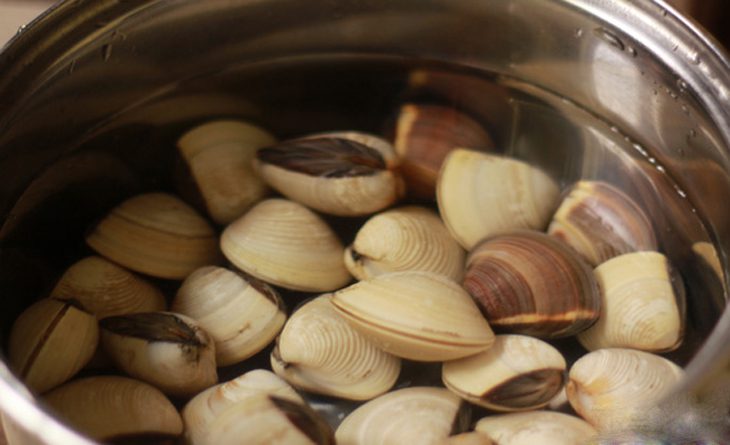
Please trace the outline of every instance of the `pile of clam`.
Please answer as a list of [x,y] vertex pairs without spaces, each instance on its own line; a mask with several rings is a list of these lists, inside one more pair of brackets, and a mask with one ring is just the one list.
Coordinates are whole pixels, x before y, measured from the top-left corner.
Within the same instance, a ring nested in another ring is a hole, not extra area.
[[[195,444],[501,444],[583,444],[602,434],[629,428],[682,377],[682,369],[657,354],[675,349],[682,342],[685,306],[682,281],[658,248],[652,225],[640,207],[621,189],[605,182],[582,180],[562,190],[555,180],[533,165],[494,153],[488,133],[470,117],[446,106],[411,104],[402,106],[392,140],[354,131],[313,134],[279,142],[265,130],[244,121],[212,121],[191,129],[177,141],[204,208],[196,209],[178,197],[160,191],[131,197],[111,210],[89,231],[85,242],[96,253],[70,265],[51,292],[20,315],[12,329],[8,354],[13,369],[55,414],[86,435],[104,442],[150,435]],[[334,428],[306,400],[313,394],[359,402],[357,407]],[[428,385],[407,385],[400,375],[404,359],[417,374],[422,362],[441,362],[441,381]],[[245,363],[258,354],[269,354],[270,368],[252,370],[219,384],[218,368]],[[570,365],[553,339],[576,336],[585,354]],[[333,221],[362,225],[351,240],[332,228]],[[174,296],[162,293],[159,282],[174,283]]]

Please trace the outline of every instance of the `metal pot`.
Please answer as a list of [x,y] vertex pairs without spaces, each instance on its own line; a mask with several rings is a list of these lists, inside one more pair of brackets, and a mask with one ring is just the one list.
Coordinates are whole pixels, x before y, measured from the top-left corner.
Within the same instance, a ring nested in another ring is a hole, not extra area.
[[[716,389],[730,378],[730,313],[725,312],[727,256],[730,252],[730,216],[724,204],[730,188],[730,60],[711,38],[660,0],[396,0],[355,0],[302,2],[293,0],[178,0],[156,1],[76,0],[59,3],[15,37],[0,55],[0,277],[5,296],[0,303],[0,323],[3,345],[13,318],[51,285],[58,272],[82,251],[81,235],[90,222],[121,199],[137,191],[168,187],[174,160],[172,142],[182,127],[212,116],[254,117],[281,135],[335,128],[377,129],[380,117],[397,99],[412,67],[454,70],[487,79],[495,94],[482,97],[456,83],[447,87],[459,101],[468,101],[492,121],[497,141],[510,153],[540,164],[565,184],[579,177],[603,178],[625,186],[645,207],[659,228],[662,247],[679,266],[690,288],[690,334],[685,346],[672,357],[689,371],[679,392],[716,407],[727,407]],[[90,443],[48,415],[0,361],[0,405],[11,430],[29,430],[41,444]],[[673,423],[689,428],[697,424],[683,408]],[[711,429],[723,423],[722,417],[704,419]],[[301,122],[302,106],[307,112],[308,122]]]

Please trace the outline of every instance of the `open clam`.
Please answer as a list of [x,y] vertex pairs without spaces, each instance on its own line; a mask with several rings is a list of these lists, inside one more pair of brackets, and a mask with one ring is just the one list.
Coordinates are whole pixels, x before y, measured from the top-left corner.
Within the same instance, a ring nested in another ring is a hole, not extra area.
[[366,279],[385,273],[412,270],[428,271],[445,275],[456,281],[460,281],[463,276],[465,252],[453,238],[438,216],[432,210],[422,207],[408,206],[382,212],[370,218],[359,230],[351,246],[346,249],[344,259],[348,269],[358,280]]
[[220,243],[224,255],[237,267],[251,275],[272,284],[296,290],[315,292],[325,292],[340,288],[349,282],[351,278],[344,264],[344,247],[334,232],[321,217],[299,203],[283,199],[269,199],[260,202],[240,218],[229,225],[222,233]]
[[546,411],[530,411],[532,412],[515,413],[484,417],[476,422],[475,431],[485,435],[492,439],[497,445],[583,445],[591,442],[598,434],[592,426],[580,418],[562,413]]
[[277,340],[277,345],[271,355],[271,367],[276,373],[294,386],[307,391],[354,400],[367,400],[382,394],[391,388],[398,377],[400,370],[400,360],[378,348],[360,333],[350,326],[336,311],[331,301],[331,295],[323,295],[306,303],[294,312],[287,322]]
[[416,272],[410,271],[381,275],[352,285],[335,293],[332,302],[339,314],[380,348],[397,356],[418,361],[439,361],[455,359],[478,353],[490,347],[495,339],[490,327],[469,295],[455,282],[441,275],[428,272]]
[[216,360],[219,367],[236,363],[253,355],[268,345],[278,333],[286,320],[284,304],[277,292],[268,285],[252,277],[222,267],[206,266],[195,271],[185,279],[172,302],[171,310],[191,317],[215,340]]

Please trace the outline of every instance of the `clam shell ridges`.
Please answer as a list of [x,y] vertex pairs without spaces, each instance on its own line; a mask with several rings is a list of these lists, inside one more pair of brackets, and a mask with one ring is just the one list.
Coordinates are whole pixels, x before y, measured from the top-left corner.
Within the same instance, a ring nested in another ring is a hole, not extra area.
[[286,364],[280,371],[272,360],[276,372],[296,386],[300,386],[304,389],[329,395],[358,400],[370,399],[390,389],[397,379],[400,369],[400,359],[380,350],[338,315],[331,302],[331,296],[325,295],[311,301],[300,308],[291,316],[281,333],[278,343],[278,355]]
[[515,413],[486,417],[479,420],[475,426],[475,430],[488,436],[500,445],[530,445],[534,444],[551,445],[583,445],[589,443],[591,439],[597,435],[597,431],[589,424],[580,418],[558,412],[544,411],[532,411],[534,412]]

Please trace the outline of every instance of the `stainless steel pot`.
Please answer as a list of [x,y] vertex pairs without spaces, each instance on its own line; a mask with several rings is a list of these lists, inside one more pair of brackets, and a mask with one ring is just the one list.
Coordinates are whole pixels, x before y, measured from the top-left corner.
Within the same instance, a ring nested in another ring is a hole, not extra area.
[[[481,99],[474,91],[453,91],[464,101],[477,102],[492,121],[498,141],[512,154],[535,161],[566,183],[578,177],[598,177],[625,185],[642,202],[659,228],[662,246],[679,265],[690,287],[690,333],[686,346],[672,357],[686,365],[688,379],[663,409],[672,412],[672,422],[653,426],[657,430],[695,434],[724,427],[730,374],[730,313],[725,311],[727,259],[730,249],[730,215],[725,200],[730,188],[730,62],[721,48],[695,25],[658,0],[352,0],[303,2],[294,0],[169,0],[163,1],[77,0],[62,2],[17,35],[0,55],[0,247],[0,279],[5,297],[0,301],[0,324],[4,341],[13,318],[42,292],[78,251],[83,229],[105,209],[137,190],[166,187],[172,161],[169,137],[183,125],[209,116],[232,115],[258,118],[283,135],[345,125],[375,128],[372,112],[385,111],[402,83],[377,77],[399,73],[423,64],[485,75],[501,94]],[[0,361],[0,405],[12,433],[23,428],[45,444],[89,444],[46,413]],[[296,79],[299,74],[324,76],[308,85]],[[306,124],[299,121],[302,105],[312,117]],[[353,115],[336,108],[362,108]],[[372,90],[382,87],[382,101]],[[290,66],[299,67],[286,77]]]

